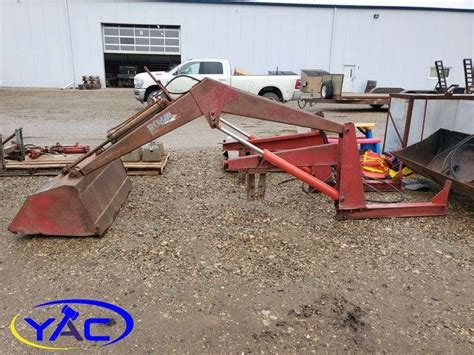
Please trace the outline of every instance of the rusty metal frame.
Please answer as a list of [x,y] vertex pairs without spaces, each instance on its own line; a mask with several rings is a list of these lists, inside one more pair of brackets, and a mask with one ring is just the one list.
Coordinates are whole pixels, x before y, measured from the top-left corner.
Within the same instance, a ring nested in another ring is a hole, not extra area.
[[425,98],[423,115],[422,128],[420,138],[421,141],[423,138],[424,130],[425,128],[426,116],[428,104],[428,100],[426,99]]
[[408,104],[406,115],[405,125],[403,135],[402,142],[402,147],[405,147],[407,144],[411,127],[411,123],[414,105],[414,99],[409,99]]
[[[425,102],[423,114],[422,135],[421,139],[423,139],[428,103],[429,100],[467,100],[471,101],[474,100],[474,95],[466,94],[416,94],[399,93],[395,94],[391,94],[391,98],[396,98],[408,100],[407,110],[405,116],[406,118],[404,123],[403,138],[396,126],[391,113],[391,99],[390,102],[386,122],[385,133],[387,133],[388,123],[389,125],[389,119],[394,129],[401,144],[401,148],[405,148],[407,146],[411,128],[411,124],[415,100],[425,100]],[[385,140],[382,147],[382,151],[385,151]]]
[[[390,110],[390,105],[387,114],[387,116],[385,130],[385,134],[386,134],[388,127],[389,122],[391,122],[395,131],[400,142],[401,144],[403,141],[403,140],[397,127],[394,122],[393,117]],[[382,149],[383,153],[385,150],[385,139],[383,143]]]

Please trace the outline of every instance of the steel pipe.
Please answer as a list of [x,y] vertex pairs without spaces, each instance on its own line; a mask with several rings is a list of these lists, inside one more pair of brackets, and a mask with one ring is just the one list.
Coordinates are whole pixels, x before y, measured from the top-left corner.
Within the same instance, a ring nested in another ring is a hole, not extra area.
[[[236,134],[222,127],[217,127],[217,129],[218,129],[222,132],[233,138],[243,145],[255,151],[260,155],[263,156],[264,151],[258,147],[252,144],[246,140],[242,138]],[[219,120],[222,121],[222,119]]]
[[252,137],[251,136],[250,134],[244,131],[238,127],[226,120],[221,117],[220,120],[222,123],[238,132],[248,138]]

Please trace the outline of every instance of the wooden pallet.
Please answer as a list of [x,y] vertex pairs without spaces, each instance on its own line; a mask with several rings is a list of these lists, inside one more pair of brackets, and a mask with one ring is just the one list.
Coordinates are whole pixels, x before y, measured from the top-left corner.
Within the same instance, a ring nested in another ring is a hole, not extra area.
[[124,162],[124,166],[129,176],[141,176],[158,175],[162,175],[165,167],[166,167],[169,157],[170,153],[167,153],[163,159],[159,162]]
[[[42,156],[36,159],[32,159],[28,158],[23,162],[7,160],[5,170],[0,172],[0,176],[55,176],[59,174],[65,166],[72,163],[77,157],[77,155],[59,155],[55,156]],[[154,176],[163,174],[163,172],[168,162],[169,156],[168,152],[160,162],[123,162],[128,175],[133,176]]]

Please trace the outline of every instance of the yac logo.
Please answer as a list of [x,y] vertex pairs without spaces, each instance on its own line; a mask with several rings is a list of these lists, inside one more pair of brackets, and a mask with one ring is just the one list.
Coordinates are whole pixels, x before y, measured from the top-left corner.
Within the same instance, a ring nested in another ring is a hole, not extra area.
[[[19,313],[13,318],[10,324],[10,330],[14,337],[21,342],[33,347],[48,350],[62,350],[77,349],[83,347],[85,343],[106,346],[119,342],[129,335],[133,329],[134,323],[132,316],[124,309],[113,304],[95,300],[85,299],[65,299],[39,304],[32,309],[36,310],[44,309],[43,315],[34,317],[21,317]],[[105,314],[109,316],[90,316],[95,313]],[[52,316],[43,316],[46,312]],[[20,334],[20,327],[24,335]]]

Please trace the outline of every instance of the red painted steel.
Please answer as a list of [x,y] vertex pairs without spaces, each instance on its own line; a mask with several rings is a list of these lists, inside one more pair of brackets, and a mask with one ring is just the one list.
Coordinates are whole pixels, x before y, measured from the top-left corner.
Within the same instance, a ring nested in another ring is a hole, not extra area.
[[[271,151],[284,150],[296,148],[299,148],[317,145],[324,144],[325,140],[320,131],[316,130],[311,132],[287,135],[270,137],[259,137],[253,136],[248,141],[262,149],[267,149]],[[227,142],[222,144],[222,151],[230,151],[249,150],[238,142]]]
[[50,147],[49,150],[59,153],[64,154],[84,154],[90,151],[90,146],[86,145],[82,145],[78,143],[74,145],[61,145],[60,143],[56,143],[56,144]]
[[447,180],[442,190],[429,202],[403,203],[373,204],[368,205],[366,208],[353,210],[345,210],[337,209],[337,219],[363,219],[374,218],[397,217],[410,217],[433,216],[442,216],[446,215],[448,202],[449,193],[451,185],[451,181]]
[[348,209],[364,208],[366,206],[364,194],[363,180],[357,143],[356,138],[355,127],[353,123],[346,123],[344,126],[344,130],[339,140],[338,146],[339,150],[338,157],[337,187],[340,193],[340,199],[338,204],[338,208],[343,210]]
[[211,113],[214,113],[217,118],[221,113],[225,113],[271,121],[332,132],[340,134],[343,128],[341,124],[335,122],[299,109],[293,108],[277,102],[258,96],[241,91],[221,83],[209,79],[205,79],[191,89],[190,93],[195,99],[201,110],[207,119],[211,122]]
[[151,140],[155,139],[203,115],[205,116],[212,128],[217,124],[221,113],[233,114],[316,129],[323,129],[337,133],[342,132],[343,125],[304,111],[291,108],[282,104],[238,90],[224,84],[206,78],[192,88],[188,94],[184,95],[175,101],[165,109],[142,123],[98,156],[80,171],[85,175],[109,162],[122,156],[145,144]]
[[[379,138],[366,138],[358,137],[357,139],[357,143],[360,144],[372,144],[381,143],[381,139]],[[328,137],[328,142],[331,143],[337,143],[339,139],[335,137]]]
[[[281,150],[274,153],[295,166],[300,167],[325,166],[337,165],[337,144],[324,144],[326,145],[313,146],[287,150]],[[261,158],[257,155],[248,155],[229,159],[225,162],[229,170],[258,169],[264,170],[273,168],[272,163],[261,161]]]
[[29,196],[24,204],[13,220],[8,228],[13,233],[50,235],[59,236],[85,236],[102,235],[112,223],[126,199],[131,189],[131,183],[120,160],[115,160],[85,177],[75,178],[68,175],[60,175],[51,180],[36,193]]
[[268,161],[272,164],[283,170],[316,189],[322,192],[334,200],[339,200],[339,192],[334,188],[322,181],[316,178],[307,172],[301,169],[290,163],[284,159],[273,153],[265,149],[262,157]]

